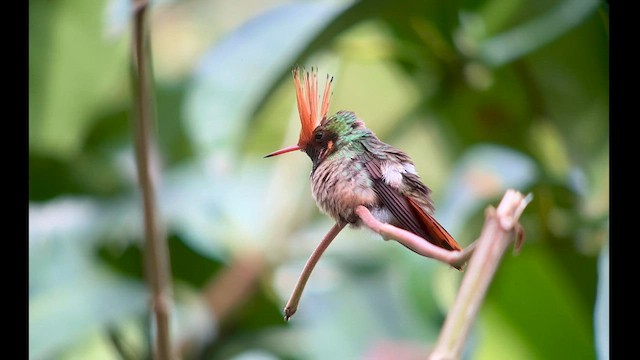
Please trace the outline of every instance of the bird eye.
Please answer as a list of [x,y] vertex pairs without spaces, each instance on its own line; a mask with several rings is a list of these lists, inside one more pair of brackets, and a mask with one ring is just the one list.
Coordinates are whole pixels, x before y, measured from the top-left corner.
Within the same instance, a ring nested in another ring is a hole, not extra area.
[[319,141],[320,140],[322,139],[324,134],[323,133],[322,131],[317,131],[319,132],[316,132],[315,136],[315,140]]

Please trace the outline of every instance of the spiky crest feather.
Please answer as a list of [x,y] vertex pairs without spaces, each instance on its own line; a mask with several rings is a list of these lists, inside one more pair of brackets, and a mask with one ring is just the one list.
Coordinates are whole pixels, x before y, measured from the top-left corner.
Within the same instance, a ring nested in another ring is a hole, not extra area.
[[320,121],[326,117],[329,107],[333,77],[327,76],[320,112],[318,114],[318,102],[319,98],[318,89],[317,69],[312,67],[310,72],[305,72],[304,69],[297,67],[292,70],[298,110],[301,123],[301,129],[298,144],[303,149],[311,140],[313,131],[320,123]]

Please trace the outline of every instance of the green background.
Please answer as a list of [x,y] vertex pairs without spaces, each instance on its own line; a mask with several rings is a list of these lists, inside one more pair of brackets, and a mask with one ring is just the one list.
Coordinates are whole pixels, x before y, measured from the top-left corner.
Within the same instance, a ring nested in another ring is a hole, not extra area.
[[[382,140],[409,153],[424,182],[433,190],[437,218],[463,246],[478,237],[487,205],[496,205],[507,187],[535,196],[521,218],[527,240],[520,254],[506,252],[465,347],[465,359],[608,359],[609,107],[609,3],[594,0],[340,1],[153,1],[149,13],[158,143],[158,201],[168,238],[173,281],[172,340],[184,359],[421,359],[435,342],[463,274],[433,260],[423,258],[366,230],[347,229],[340,234],[318,264],[305,290],[298,312],[288,324],[282,320],[283,307],[308,256],[333,223],[315,207],[309,188],[310,161],[301,152],[264,160],[263,155],[296,142],[299,128],[290,69],[297,64],[335,76],[331,111],[354,110]],[[142,256],[142,218],[133,147],[129,1],[123,0],[29,0],[29,357],[33,359],[148,359],[152,334]]]

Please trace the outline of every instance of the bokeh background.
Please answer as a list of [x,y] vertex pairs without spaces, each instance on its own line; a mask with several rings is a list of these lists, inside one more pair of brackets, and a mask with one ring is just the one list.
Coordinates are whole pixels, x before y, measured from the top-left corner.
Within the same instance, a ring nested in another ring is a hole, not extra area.
[[[310,162],[302,152],[263,160],[264,154],[296,142],[299,128],[290,70],[296,64],[335,76],[331,111],[354,110],[382,140],[410,153],[424,182],[433,190],[437,219],[465,246],[479,236],[485,207],[496,204],[509,186],[535,197],[521,218],[527,240],[520,254],[505,254],[466,346],[465,359],[608,359],[609,91],[609,2],[593,0],[333,1],[251,0],[152,1],[149,17],[155,86],[160,182],[157,195],[169,243],[173,287],[172,338],[184,359],[420,359],[434,343],[463,275],[445,265],[419,256],[366,230],[345,229],[324,255],[308,283],[298,312],[288,324],[281,311],[308,256],[333,223],[318,211],[309,191]],[[133,152],[133,108],[130,73],[130,2],[126,0],[29,0],[29,358],[34,359],[149,359],[149,340],[153,337],[142,258],[142,215]]]

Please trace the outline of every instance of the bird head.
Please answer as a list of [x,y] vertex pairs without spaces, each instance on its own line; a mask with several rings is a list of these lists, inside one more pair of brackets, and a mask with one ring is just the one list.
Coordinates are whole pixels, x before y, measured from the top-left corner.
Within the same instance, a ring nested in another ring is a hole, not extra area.
[[326,119],[331,97],[331,87],[333,78],[327,77],[321,101],[319,96],[317,72],[313,67],[310,72],[306,72],[302,69],[297,67],[292,70],[294,84],[296,95],[298,111],[301,123],[301,128],[298,143],[273,152],[264,157],[271,157],[298,150],[304,151],[314,160],[319,151],[322,146],[326,147],[327,142],[324,134],[319,128],[322,121]]

